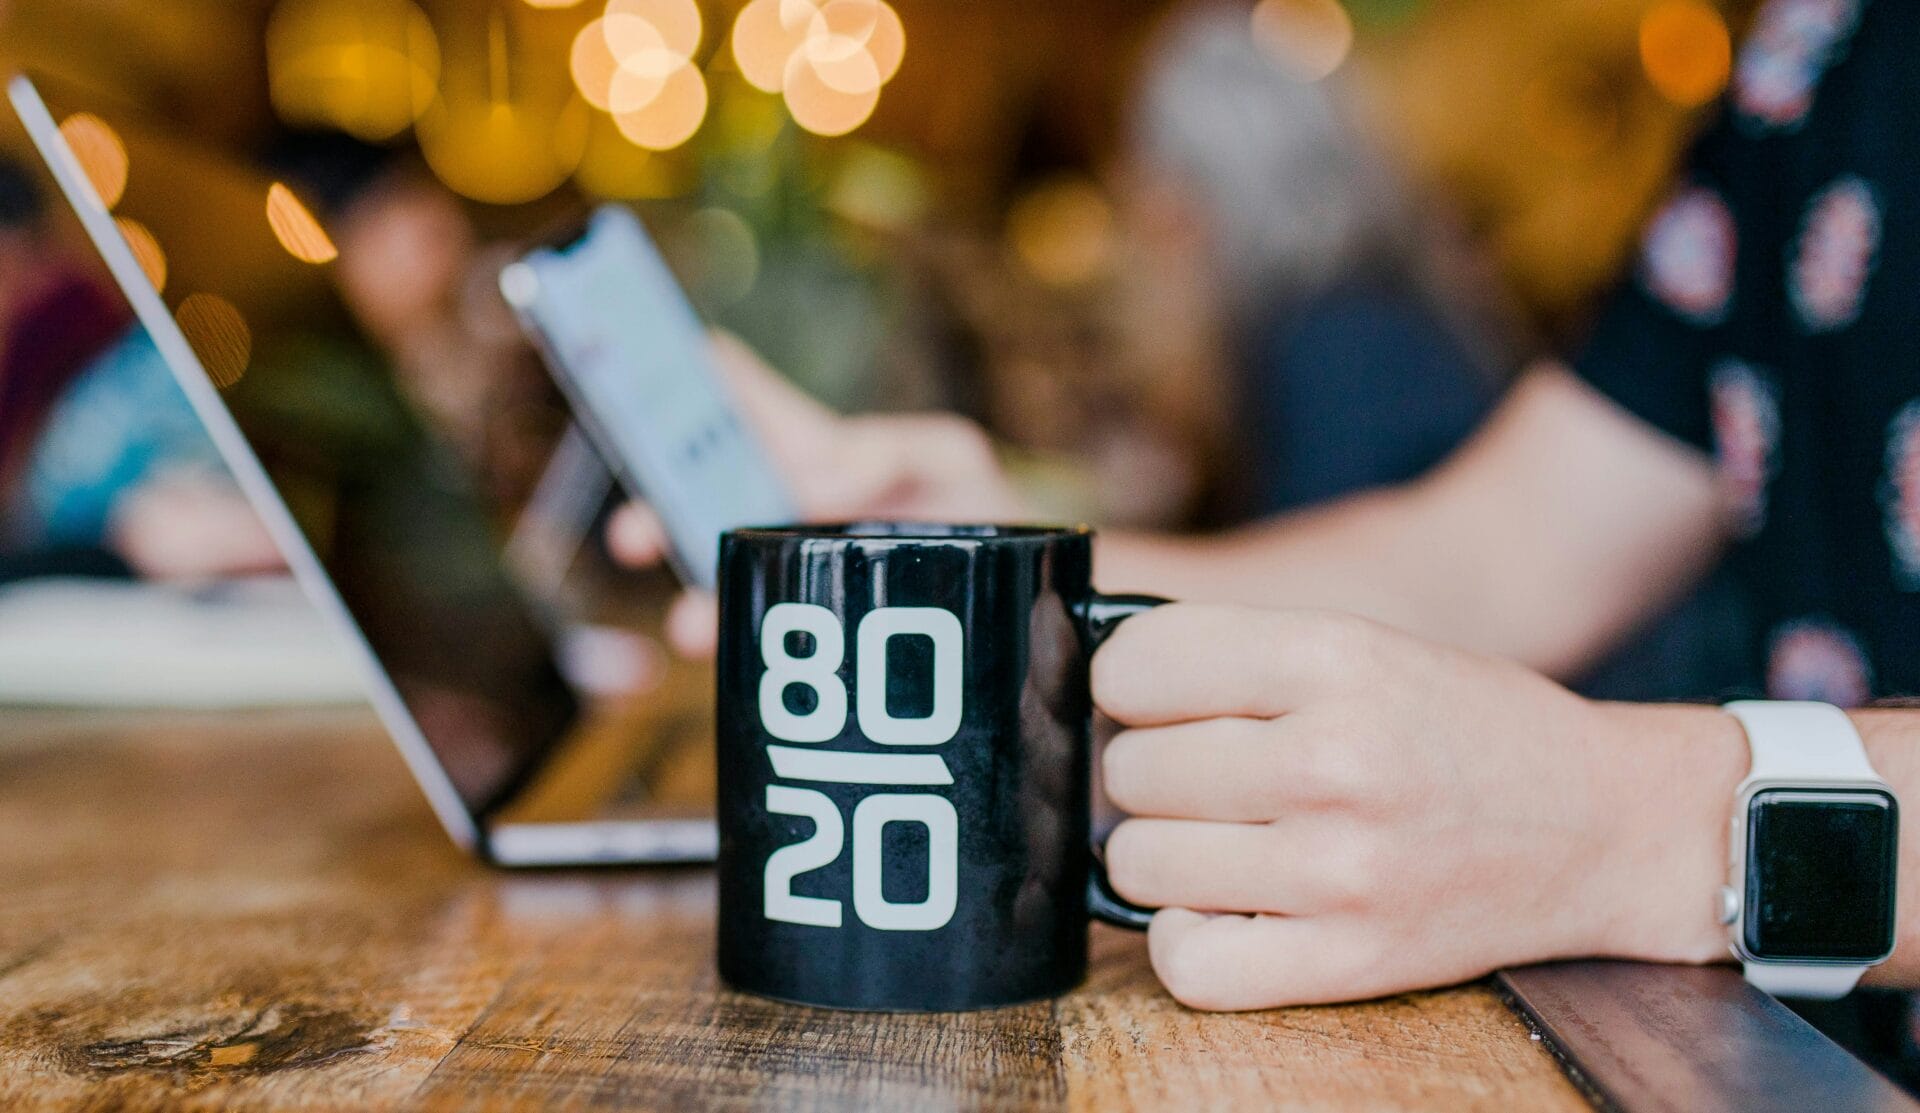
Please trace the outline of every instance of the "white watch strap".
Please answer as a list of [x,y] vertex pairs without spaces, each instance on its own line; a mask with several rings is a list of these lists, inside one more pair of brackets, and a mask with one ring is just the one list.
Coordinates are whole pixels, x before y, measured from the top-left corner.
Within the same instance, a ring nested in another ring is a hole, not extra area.
[[1862,965],[1837,965],[1827,964],[1746,962],[1743,967],[1744,976],[1751,984],[1771,995],[1820,1000],[1833,1000],[1844,996],[1852,990],[1869,967]]
[[[1745,787],[1761,782],[1797,783],[1813,787],[1850,783],[1886,787],[1869,761],[1858,732],[1844,711],[1825,703],[1785,701],[1735,701],[1723,708],[1741,722],[1751,751],[1751,770],[1742,784],[1741,799],[1745,799]],[[1834,999],[1850,993],[1869,965],[1746,961],[1743,968],[1747,981],[1773,995],[1817,999]],[[1736,862],[1735,890],[1744,901],[1745,862]],[[1744,914],[1731,925],[1736,936],[1742,931]],[[1744,814],[1735,819],[1744,828]]]
[[1804,781],[1816,784],[1838,781],[1882,782],[1870,764],[1858,733],[1845,711],[1826,703],[1783,701],[1735,701],[1723,707],[1743,724],[1753,760],[1747,781],[1775,780]]

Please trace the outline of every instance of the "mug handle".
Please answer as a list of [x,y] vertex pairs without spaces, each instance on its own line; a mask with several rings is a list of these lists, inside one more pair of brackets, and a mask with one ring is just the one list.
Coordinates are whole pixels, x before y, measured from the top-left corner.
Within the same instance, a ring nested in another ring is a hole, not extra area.
[[[1096,845],[1092,848],[1086,905],[1092,916],[1109,924],[1143,931],[1149,926],[1155,910],[1136,905],[1121,897],[1112,887],[1104,861],[1104,846]],[[1084,612],[1089,658],[1124,620],[1171,601],[1161,597],[1143,594],[1109,595],[1095,594],[1089,601]]]

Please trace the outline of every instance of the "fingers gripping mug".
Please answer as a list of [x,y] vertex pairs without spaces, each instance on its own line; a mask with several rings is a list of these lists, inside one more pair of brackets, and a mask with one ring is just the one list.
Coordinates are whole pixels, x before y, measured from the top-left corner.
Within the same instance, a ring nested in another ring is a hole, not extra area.
[[1139,928],[1149,915],[1113,895],[1089,845],[1091,739],[1088,663],[1094,648],[1118,622],[1160,600],[1097,595],[1091,588],[1091,532],[1083,529],[861,524],[733,531],[721,540],[718,680],[720,973],[735,988],[795,1002],[843,1008],[935,1011],[1004,1005],[1063,993],[1085,976],[1088,915]]

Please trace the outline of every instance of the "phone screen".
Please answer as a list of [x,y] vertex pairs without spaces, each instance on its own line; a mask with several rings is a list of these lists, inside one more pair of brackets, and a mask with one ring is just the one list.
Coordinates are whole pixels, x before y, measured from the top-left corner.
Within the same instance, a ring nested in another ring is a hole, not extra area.
[[705,330],[637,218],[623,206],[607,205],[594,211],[583,234],[566,245],[538,248],[502,273],[502,291],[543,342],[552,370],[581,412],[580,421],[636,494],[646,498],[663,520],[683,576],[704,588],[715,583],[719,534],[734,527],[788,523],[795,516],[785,491],[713,373]]

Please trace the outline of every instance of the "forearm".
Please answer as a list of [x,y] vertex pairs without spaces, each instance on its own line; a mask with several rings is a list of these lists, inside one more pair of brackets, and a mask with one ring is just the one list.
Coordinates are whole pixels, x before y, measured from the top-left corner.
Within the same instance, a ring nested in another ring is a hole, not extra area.
[[1100,587],[1205,601],[1330,608],[1360,614],[1425,638],[1504,656],[1561,679],[1575,676],[1696,579],[1720,552],[1713,472],[1705,458],[1657,435],[1560,369],[1547,368],[1525,377],[1477,437],[1436,470],[1419,480],[1211,537],[1174,539],[1114,534],[1099,542]]
[[1375,620],[1423,638],[1507,657],[1563,681],[1578,675],[1635,623],[1643,611],[1667,599],[1666,592],[1640,602],[1614,592],[1573,590],[1552,557],[1503,528],[1507,510],[1475,508],[1424,482],[1360,494],[1320,507],[1219,534],[1200,536],[1102,534],[1097,560],[1102,590],[1147,592],[1183,600],[1269,607],[1308,607],[1343,611]]
[[1371,617],[1397,627],[1454,642],[1429,626],[1417,597],[1425,572],[1403,566],[1408,513],[1412,510],[1403,489],[1391,488],[1365,493],[1329,505],[1212,535],[1179,535],[1103,532],[1098,539],[1098,565],[1102,590],[1149,592],[1183,600],[1272,607],[1305,606],[1342,610]]

